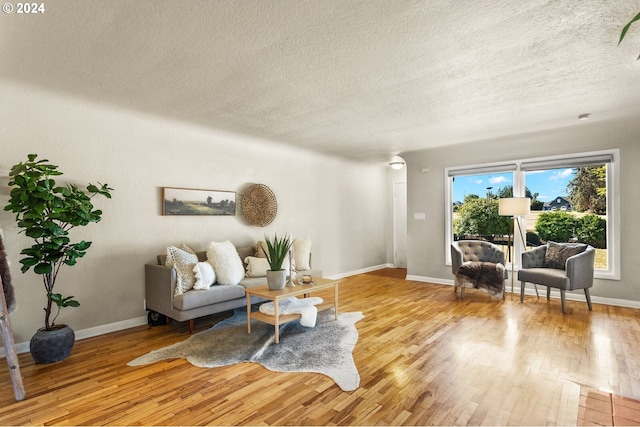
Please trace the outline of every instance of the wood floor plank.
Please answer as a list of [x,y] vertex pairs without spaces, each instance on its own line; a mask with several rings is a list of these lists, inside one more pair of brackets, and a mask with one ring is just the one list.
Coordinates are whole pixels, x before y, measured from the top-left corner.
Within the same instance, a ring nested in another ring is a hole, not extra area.
[[[19,356],[27,397],[17,403],[10,392],[0,395],[0,425],[455,425],[573,425],[577,424],[581,386],[634,398],[640,395],[640,310],[594,304],[591,312],[583,302],[567,301],[567,315],[562,315],[558,301],[526,296],[523,304],[517,295],[495,300],[481,290],[468,290],[463,301],[451,286],[406,281],[404,270],[386,269],[343,279],[340,288],[341,311],[362,311],[366,317],[355,325],[360,336],[352,354],[361,378],[359,389],[344,393],[330,378],[314,373],[274,373],[255,363],[209,369],[196,368],[184,360],[171,360],[140,367],[125,366],[129,361],[149,351],[187,339],[187,325],[175,322],[152,328],[143,326],[78,341],[69,360],[51,365],[35,365],[27,353]],[[196,320],[196,331],[204,330],[231,313]],[[0,385],[11,386],[7,371],[0,373]],[[319,295],[332,299],[331,292]]]

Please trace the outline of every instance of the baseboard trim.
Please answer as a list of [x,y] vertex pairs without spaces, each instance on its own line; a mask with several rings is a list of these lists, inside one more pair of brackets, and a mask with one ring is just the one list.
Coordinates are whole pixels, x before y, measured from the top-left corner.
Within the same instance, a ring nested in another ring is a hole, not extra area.
[[[74,331],[76,340],[79,340],[118,331],[138,326],[147,324],[147,317],[145,316],[112,323],[95,327],[77,331]],[[22,342],[20,343],[16,343],[16,353],[28,353],[30,349],[30,342]],[[0,347],[0,357],[5,357],[6,353],[4,347]]]
[[386,268],[395,268],[393,264],[388,263],[386,264],[382,264],[361,269],[335,275],[327,276],[327,278],[333,280],[337,280],[356,275],[370,272]]
[[[595,296],[591,295],[592,303],[629,308],[640,309],[640,301],[611,298]],[[453,279],[431,278],[433,277],[407,275],[406,280],[453,286],[454,284]],[[566,292],[566,300],[586,302],[583,290],[575,290],[577,291]],[[535,296],[536,294],[532,284],[527,283],[525,290],[525,295],[530,295]],[[546,298],[546,287],[539,285],[538,291],[542,298]],[[550,298],[560,299],[560,294],[559,290],[552,290],[550,294]],[[520,282],[514,284],[514,295],[520,295]],[[506,286],[507,293],[510,293],[511,288],[510,283]]]

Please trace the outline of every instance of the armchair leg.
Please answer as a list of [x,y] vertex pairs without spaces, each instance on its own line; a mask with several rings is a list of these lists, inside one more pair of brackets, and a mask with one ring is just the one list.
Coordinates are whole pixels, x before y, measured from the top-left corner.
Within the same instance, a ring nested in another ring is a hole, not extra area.
[[561,299],[562,313],[565,314],[566,314],[566,301],[565,290],[563,289],[560,290],[561,295]]
[[589,289],[584,289],[584,291],[585,295],[589,310],[592,310],[592,305],[590,296]]
[[464,286],[461,286],[461,299],[465,298],[464,297],[464,288],[465,290]]
[[539,295],[537,287],[538,286],[534,283],[533,283],[537,298],[539,299]]
[[521,281],[521,285],[520,300],[522,304],[524,297],[525,284],[525,281]]
[[549,300],[550,300],[550,293],[551,287],[547,286],[547,292],[546,299]]

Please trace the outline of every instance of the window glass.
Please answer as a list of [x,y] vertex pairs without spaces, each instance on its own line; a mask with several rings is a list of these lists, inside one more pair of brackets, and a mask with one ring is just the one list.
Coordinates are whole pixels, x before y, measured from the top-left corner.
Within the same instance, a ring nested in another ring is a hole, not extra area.
[[536,197],[536,204],[532,203],[532,209],[526,224],[528,245],[538,245],[547,241],[562,242],[575,242],[586,243],[596,248],[596,270],[608,270],[607,227],[607,164],[582,167],[526,171],[525,176],[526,185]]
[[[620,222],[619,200],[613,197],[619,184],[618,149],[567,156],[516,160],[500,165],[475,165],[468,168],[460,167],[445,170],[447,179],[446,248],[446,263],[451,264],[449,246],[452,241],[467,239],[487,240],[501,246],[509,263],[514,260],[517,267],[520,262],[521,252],[550,241],[587,243],[596,248],[596,277],[619,280]],[[498,215],[498,199],[505,197],[527,197],[531,199],[531,213],[517,221],[526,231],[526,249],[518,233],[516,248],[508,244],[513,234],[511,218]]]

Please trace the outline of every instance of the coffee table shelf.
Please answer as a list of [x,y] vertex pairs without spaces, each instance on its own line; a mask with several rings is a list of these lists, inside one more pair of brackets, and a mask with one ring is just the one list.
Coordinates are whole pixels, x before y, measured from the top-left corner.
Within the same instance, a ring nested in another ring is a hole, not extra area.
[[[275,326],[275,342],[279,344],[279,325],[292,321],[300,319],[300,314],[278,314],[278,302],[283,299],[293,297],[300,295],[307,295],[313,292],[333,288],[334,290],[334,301],[323,303],[316,305],[319,312],[330,308],[334,308],[335,314],[335,318],[338,319],[338,290],[339,280],[335,280],[323,278],[314,278],[315,283],[307,285],[298,285],[294,287],[286,287],[281,290],[272,290],[265,286],[246,289],[247,307],[247,327],[248,333],[251,333],[251,320],[254,319]],[[274,315],[270,315],[260,312],[251,312],[251,296],[257,296],[274,302]]]

